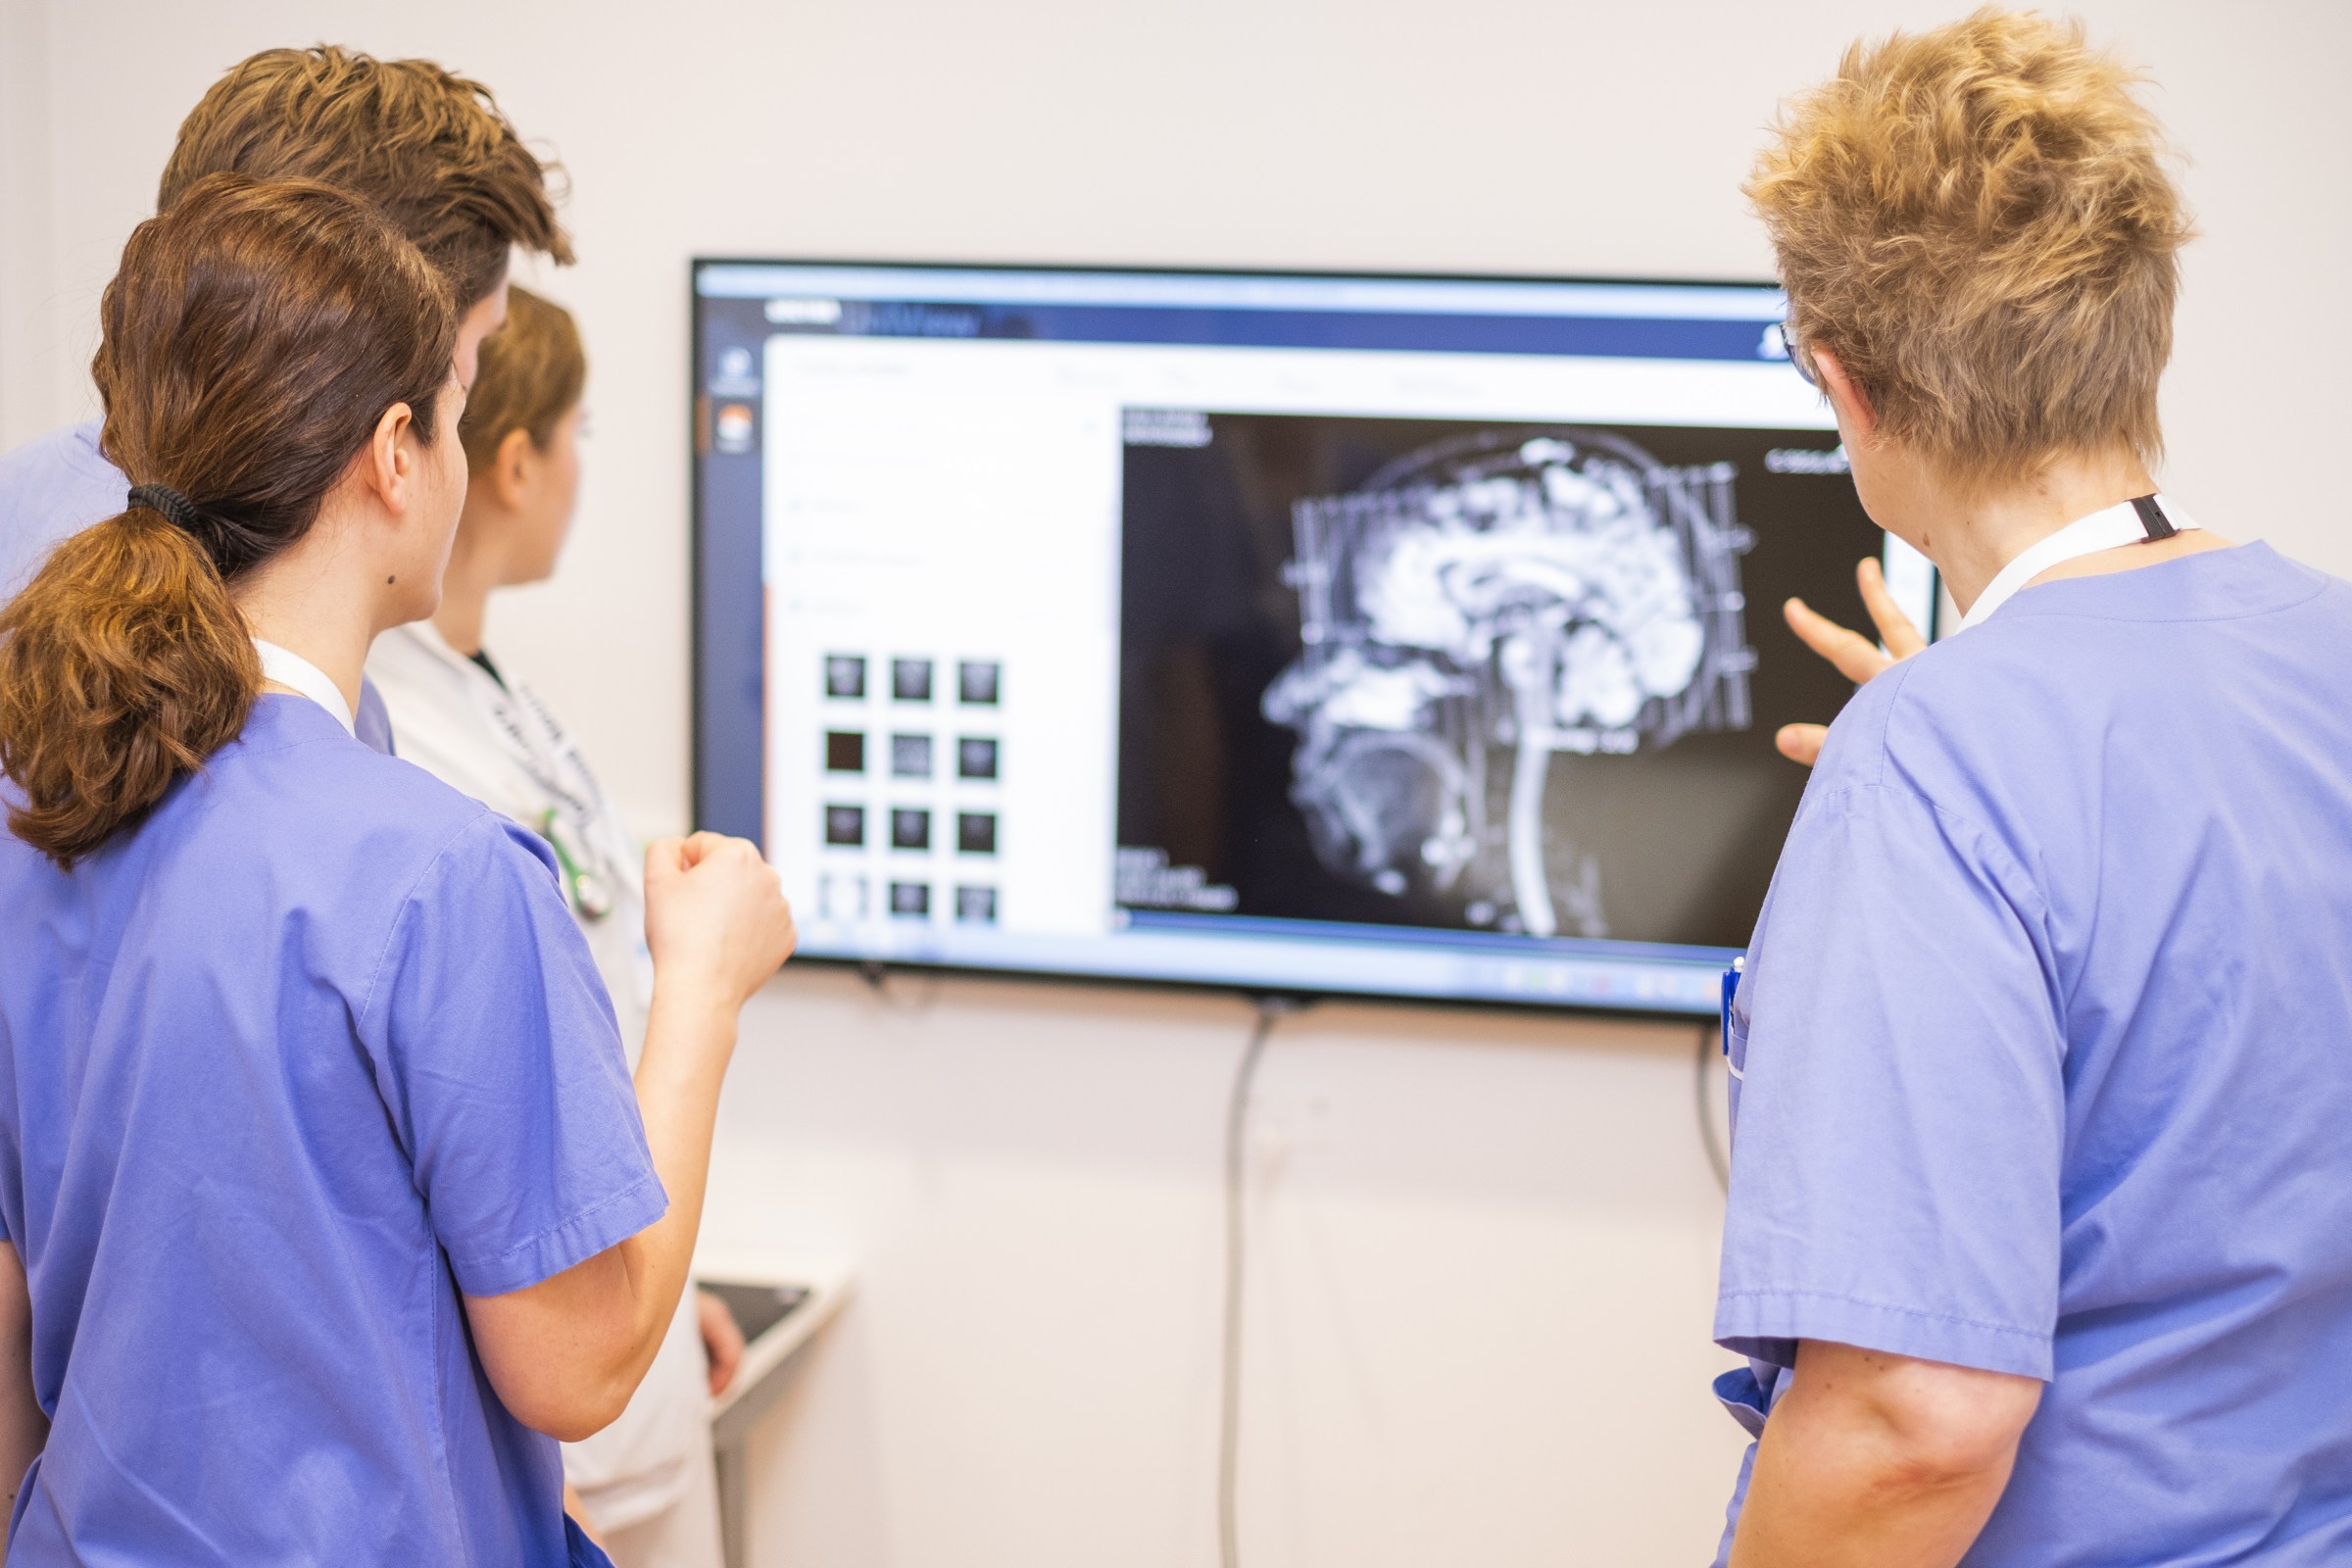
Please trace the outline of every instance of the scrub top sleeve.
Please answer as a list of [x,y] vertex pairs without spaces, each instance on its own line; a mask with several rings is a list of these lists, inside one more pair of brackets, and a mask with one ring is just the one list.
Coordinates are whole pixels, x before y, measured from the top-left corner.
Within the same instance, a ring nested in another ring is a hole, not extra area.
[[366,1012],[363,1034],[436,1233],[462,1291],[482,1297],[523,1289],[586,1259],[660,1219],[667,1200],[651,1159],[612,1008],[588,949],[558,890],[547,853],[530,834],[486,812],[461,832],[406,900]]
[[1716,1329],[1726,1348],[1784,1366],[1794,1365],[1795,1341],[1812,1339],[2047,1380],[2051,1375],[2060,1270],[2060,1170],[2064,1137],[2063,1040],[2038,898],[2014,858],[1984,832],[1900,786],[1863,784],[1810,796],[1791,830],[1734,1010],[1731,1049],[1740,1080]]

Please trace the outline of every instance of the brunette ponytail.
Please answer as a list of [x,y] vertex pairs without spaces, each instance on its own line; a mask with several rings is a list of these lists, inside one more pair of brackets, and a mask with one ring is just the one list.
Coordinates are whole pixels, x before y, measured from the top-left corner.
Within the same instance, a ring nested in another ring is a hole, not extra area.
[[455,323],[449,287],[399,231],[362,200],[319,182],[215,175],[196,183],[167,212],[135,229],[102,304],[104,337],[93,368],[106,412],[104,451],[139,486],[168,487],[177,495],[139,506],[65,541],[0,616],[0,770],[12,785],[8,828],[66,868],[145,818],[176,781],[240,733],[261,686],[261,666],[231,586],[301,538],[388,408],[406,402],[417,440],[432,440],[435,405],[452,374]]

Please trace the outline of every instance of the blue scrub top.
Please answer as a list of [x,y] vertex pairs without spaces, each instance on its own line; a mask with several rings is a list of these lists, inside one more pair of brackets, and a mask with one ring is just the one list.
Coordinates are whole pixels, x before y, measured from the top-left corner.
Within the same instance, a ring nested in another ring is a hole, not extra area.
[[1799,1339],[1830,1341],[2046,1381],[2006,1492],[1965,1563],[1975,1568],[2262,1562],[2268,1568],[2352,1561],[2352,588],[2253,545],[2024,590],[1990,618],[1871,681],[1838,718],[1792,825],[1734,1006],[1737,1134],[1715,1334],[1755,1364],[1723,1387],[1755,1402],[1782,1390]]
[[10,834],[0,840],[0,1223],[24,1259],[31,1297],[34,1391],[54,1424],[11,1524],[11,1562],[537,1565],[567,1561],[557,1445],[508,1414],[473,1354],[460,1294],[496,1295],[535,1284],[643,1229],[664,1211],[608,999],[540,841],[413,766],[367,750],[308,699],[264,694],[242,736],[172,791],[150,818],[65,873]]
[[[31,579],[54,547],[74,532],[122,513],[126,508],[128,481],[101,451],[102,422],[93,419],[77,425],[61,427],[0,457],[0,604],[5,604]],[[394,750],[387,710],[374,686],[363,676],[360,702],[354,715],[357,736],[375,750],[389,754]]]

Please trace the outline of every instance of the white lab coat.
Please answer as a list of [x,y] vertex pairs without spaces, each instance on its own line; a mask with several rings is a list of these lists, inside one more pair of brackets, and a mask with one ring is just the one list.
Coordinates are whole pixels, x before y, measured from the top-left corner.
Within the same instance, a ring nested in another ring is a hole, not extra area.
[[[450,646],[428,621],[385,632],[371,650],[366,670],[386,703],[398,755],[543,836],[557,850],[565,893],[612,997],[632,1066],[642,1046],[653,972],[645,948],[642,862],[634,840],[551,710],[508,670],[503,681]],[[564,1445],[564,1468],[597,1527],[652,1548],[630,1551],[625,1568],[717,1568],[720,1560],[706,1366],[691,1286],[644,1382],[618,1421],[584,1443]]]

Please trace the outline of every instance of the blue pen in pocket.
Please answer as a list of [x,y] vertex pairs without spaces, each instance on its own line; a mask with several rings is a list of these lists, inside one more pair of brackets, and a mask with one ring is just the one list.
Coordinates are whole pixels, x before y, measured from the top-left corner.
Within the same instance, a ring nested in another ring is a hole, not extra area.
[[1740,1076],[1739,1065],[1733,1060],[1732,1042],[1734,1004],[1744,964],[1744,954],[1735,957],[1722,976],[1719,1044],[1727,1061],[1728,1070],[1736,1077]]

